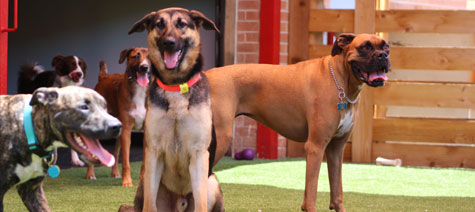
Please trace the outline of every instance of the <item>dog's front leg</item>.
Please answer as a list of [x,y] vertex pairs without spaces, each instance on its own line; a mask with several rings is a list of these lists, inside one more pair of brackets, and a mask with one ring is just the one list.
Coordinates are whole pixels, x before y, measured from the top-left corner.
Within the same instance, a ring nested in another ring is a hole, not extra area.
[[318,181],[319,173],[321,164],[326,146],[330,139],[330,136],[328,139],[324,139],[320,136],[316,137],[309,136],[309,139],[305,142],[306,162],[306,172],[305,187],[304,200],[301,207],[302,211],[312,212],[316,212],[316,204]]
[[164,163],[158,151],[151,148],[147,148],[145,155],[145,170],[143,178],[144,182],[144,199],[143,212],[157,212],[156,200],[159,187],[164,166]]
[[17,190],[23,202],[29,211],[42,212],[48,212],[51,210],[50,209],[43,190],[43,183],[44,177],[39,177],[30,180],[17,186]]
[[342,137],[333,139],[330,142],[327,146],[325,152],[327,159],[327,164],[329,175],[331,200],[330,201],[330,210],[335,210],[338,212],[344,212],[346,211],[343,204],[342,174],[342,169],[343,153],[345,146],[347,140],[349,136],[349,134]]
[[195,206],[195,212],[203,212],[207,211],[207,185],[209,164],[209,154],[207,150],[200,151],[202,150],[194,152],[191,156],[189,171],[191,176],[191,180],[192,190]]

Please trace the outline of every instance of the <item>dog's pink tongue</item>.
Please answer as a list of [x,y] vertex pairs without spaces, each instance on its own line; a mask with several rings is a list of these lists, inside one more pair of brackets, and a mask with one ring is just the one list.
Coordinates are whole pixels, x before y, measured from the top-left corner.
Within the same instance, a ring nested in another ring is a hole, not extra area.
[[81,136],[82,140],[83,140],[87,147],[87,151],[95,156],[104,166],[111,167],[115,164],[115,160],[114,156],[104,149],[97,139],[91,139],[84,136]]
[[70,77],[72,81],[77,82],[78,82],[81,76],[79,73],[76,73],[74,72],[70,74],[69,77]]
[[147,74],[148,73],[137,73],[137,82],[140,86],[144,87],[148,85],[149,81]]
[[164,54],[164,58],[165,64],[167,69],[175,69],[177,65],[179,55],[180,51],[173,52],[165,51]]
[[379,80],[383,80],[384,81],[388,80],[388,77],[387,77],[385,72],[381,71],[377,71],[379,72],[374,72],[370,73],[368,81],[371,82],[372,82],[379,79]]

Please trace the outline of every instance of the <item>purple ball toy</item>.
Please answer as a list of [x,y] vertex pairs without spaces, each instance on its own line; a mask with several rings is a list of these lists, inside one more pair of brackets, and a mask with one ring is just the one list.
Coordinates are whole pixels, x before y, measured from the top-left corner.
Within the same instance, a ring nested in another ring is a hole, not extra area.
[[236,153],[235,155],[235,159],[238,160],[253,160],[255,154],[253,150],[249,148],[247,148],[241,151]]

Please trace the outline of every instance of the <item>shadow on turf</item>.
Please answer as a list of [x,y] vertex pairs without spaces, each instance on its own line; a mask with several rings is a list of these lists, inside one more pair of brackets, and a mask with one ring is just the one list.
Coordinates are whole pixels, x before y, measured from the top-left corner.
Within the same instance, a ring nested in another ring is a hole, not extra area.
[[213,171],[215,172],[223,170],[229,169],[240,166],[251,165],[259,164],[272,163],[280,162],[285,161],[287,162],[292,161],[305,161],[305,158],[285,158],[285,160],[272,160],[264,159],[244,160],[236,160],[230,157],[226,156],[219,161],[217,165],[213,167]]
[[[427,211],[431,212],[436,211],[475,211],[475,198],[453,197],[413,197],[405,196],[383,195],[369,194],[350,192],[344,192],[344,197],[345,207],[347,211],[357,212],[380,211]],[[221,186],[223,190],[225,199],[226,211],[256,211],[260,210],[265,211],[300,211],[300,206],[303,199],[304,190],[279,188],[270,186],[256,185],[236,184],[222,183]],[[317,211],[328,211],[330,192],[319,192],[317,200]]]

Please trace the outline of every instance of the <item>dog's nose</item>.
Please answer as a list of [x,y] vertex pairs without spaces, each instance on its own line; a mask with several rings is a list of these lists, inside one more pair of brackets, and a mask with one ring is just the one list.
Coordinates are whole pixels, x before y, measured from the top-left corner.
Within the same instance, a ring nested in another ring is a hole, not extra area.
[[176,40],[175,38],[171,38],[164,40],[163,43],[162,42],[164,48],[168,50],[173,50],[175,46]]
[[115,137],[119,135],[121,131],[122,128],[122,124],[119,122],[113,122],[115,123],[111,123],[108,127],[108,132],[109,130],[108,134],[109,134],[113,137]]
[[147,65],[142,65],[139,67],[139,71],[143,73],[148,72],[149,66]]
[[388,54],[385,52],[380,52],[378,55],[378,56],[380,59],[384,59],[388,58]]

